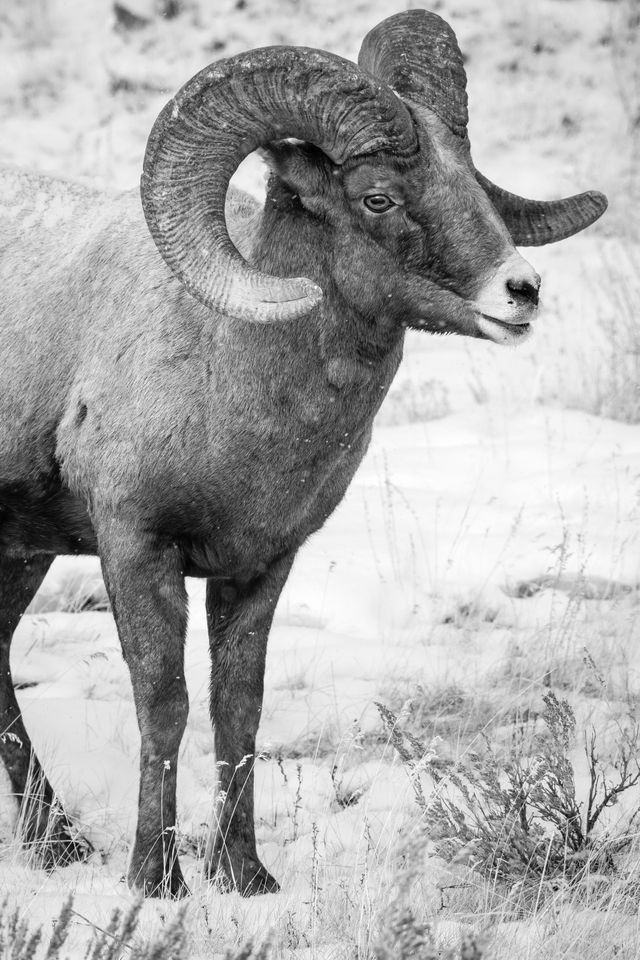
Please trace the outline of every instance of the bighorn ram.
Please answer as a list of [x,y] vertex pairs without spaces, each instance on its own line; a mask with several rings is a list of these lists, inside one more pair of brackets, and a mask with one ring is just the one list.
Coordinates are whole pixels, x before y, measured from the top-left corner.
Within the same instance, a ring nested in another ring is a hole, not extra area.
[[[223,802],[205,867],[247,895],[278,888],[256,854],[251,763],[261,709],[267,638],[276,604],[298,548],[335,510],[368,446],[372,423],[400,361],[406,327],[514,343],[525,339],[535,314],[540,278],[513,246],[552,243],[585,228],[603,213],[607,200],[595,191],[544,204],[504,192],[473,168],[467,134],[467,101],[462,57],[451,28],[435,14],[413,9],[385,20],[366,35],[357,65],[317,49],[276,47],[254,50],[210,65],[190,80],[162,110],[149,137],[141,183],[143,215],[135,195],[112,197],[70,184],[5,172],[0,190],[1,203],[0,554],[1,754],[22,807],[23,840],[34,846],[46,835],[48,862],[64,862],[86,853],[33,755],[9,675],[11,634],[56,554],[99,554],[134,692],[141,737],[139,813],[128,883],[154,896],[186,893],[174,840],[176,764],[188,708],[182,658],[188,612],[184,576],[206,577],[211,659],[211,709]],[[261,147],[272,169],[264,210],[227,187],[242,158]]]

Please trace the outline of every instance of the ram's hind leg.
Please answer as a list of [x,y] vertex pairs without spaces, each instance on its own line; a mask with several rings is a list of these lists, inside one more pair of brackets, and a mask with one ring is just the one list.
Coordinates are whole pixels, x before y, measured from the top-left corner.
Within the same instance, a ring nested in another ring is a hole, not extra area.
[[74,830],[41,767],[25,728],[13,686],[10,667],[10,644],[15,629],[24,611],[37,591],[53,559],[51,555],[41,555],[25,561],[0,557],[0,755],[10,779],[12,790],[20,805],[18,825],[24,845],[32,852],[35,864],[48,868],[85,859],[92,847]]
[[255,743],[262,705],[267,640],[277,601],[293,561],[293,555],[281,559],[270,569],[247,584],[209,580],[207,586],[207,616],[212,666],[210,711],[215,730],[215,744],[218,767],[218,787],[216,803],[217,822],[214,826],[206,854],[206,870],[210,877],[221,876],[227,886],[246,896],[277,891],[279,886],[260,861],[256,849],[254,821],[254,785]]

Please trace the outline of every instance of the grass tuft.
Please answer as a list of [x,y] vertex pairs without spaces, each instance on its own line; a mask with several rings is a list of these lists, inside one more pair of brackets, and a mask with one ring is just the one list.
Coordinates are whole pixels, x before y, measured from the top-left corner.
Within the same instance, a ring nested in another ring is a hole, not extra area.
[[[92,929],[93,939],[84,953],[85,960],[120,960],[124,955],[130,960],[189,960],[187,929],[185,925],[185,910],[180,911],[156,936],[142,940],[138,926],[139,915],[142,905],[141,900],[135,902],[126,910],[114,910],[106,927],[99,927],[74,909],[72,895],[63,904],[57,917],[53,922],[53,931],[47,940],[42,926],[32,929],[20,907],[10,907],[7,897],[0,905],[0,960],[34,960],[37,951],[46,960],[61,960],[63,948],[68,941],[74,917],[78,917]],[[228,960],[238,960],[250,957],[262,960],[263,954],[247,952],[247,948],[241,948],[239,952],[228,956]],[[43,955],[38,948],[47,943]],[[65,954],[64,960],[70,960],[69,954]]]

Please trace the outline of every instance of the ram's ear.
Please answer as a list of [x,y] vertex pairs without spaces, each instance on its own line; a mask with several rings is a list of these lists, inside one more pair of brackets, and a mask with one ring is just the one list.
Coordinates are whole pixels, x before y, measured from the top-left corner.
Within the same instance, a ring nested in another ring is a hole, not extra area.
[[289,189],[292,193],[302,197],[317,196],[325,193],[329,185],[335,165],[321,150],[305,142],[285,140],[271,143],[259,151],[273,172]]

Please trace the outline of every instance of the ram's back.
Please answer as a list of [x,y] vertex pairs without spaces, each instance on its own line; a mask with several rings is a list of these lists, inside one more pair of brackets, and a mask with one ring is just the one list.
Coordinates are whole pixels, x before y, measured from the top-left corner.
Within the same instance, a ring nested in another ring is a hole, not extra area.
[[[147,230],[137,190],[113,195],[76,183],[0,167],[0,328],[5,352],[8,338],[29,336],[31,348],[41,346],[50,357],[52,342],[68,350],[55,349],[69,357],[85,337],[86,332],[109,323],[112,336],[119,333],[110,325],[112,300],[138,304],[138,311],[122,310],[123,323],[148,323],[145,313],[154,312],[156,291],[163,287],[161,300],[182,289],[161,259]],[[250,260],[262,213],[260,204],[248,194],[230,188],[227,203],[227,224],[231,237],[244,257]]]
[[134,217],[135,197],[112,197],[85,186],[4,168],[0,172],[0,426],[0,480],[16,482],[27,474],[37,478],[51,469],[56,430],[80,364],[91,351],[91,341],[99,339],[97,327],[105,327],[118,302],[117,287],[126,285],[126,276],[120,283],[121,263],[114,259],[114,245],[124,223]]
[[[123,221],[131,220],[136,199],[131,195],[110,195],[79,184],[10,169],[0,169],[0,282],[2,289],[0,320],[3,337],[30,333],[34,347],[41,338],[57,340],[66,337],[70,343],[97,312],[95,283],[110,252],[103,241],[115,227],[121,230]],[[112,265],[115,273],[119,267],[117,262]]]
[[[115,407],[127,404],[162,369],[169,378],[176,358],[199,353],[202,326],[218,328],[222,321],[191,298],[161,259],[148,232],[137,191],[114,195],[74,183],[8,169],[0,169],[0,483],[48,475],[55,457],[58,429],[80,384],[95,383],[97,390],[112,389]],[[245,257],[249,256],[261,213],[259,204],[248,195],[230,190],[227,209],[229,232]]]

